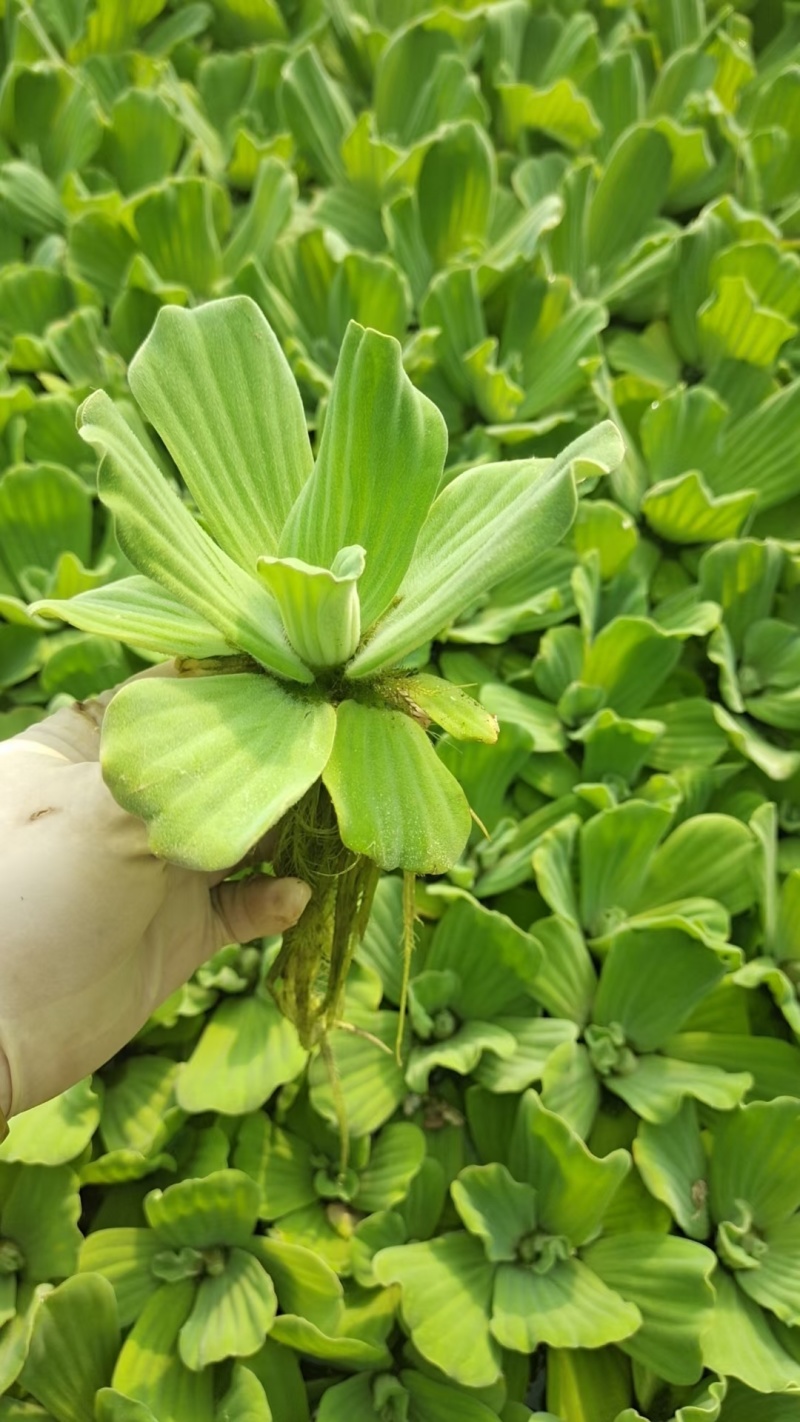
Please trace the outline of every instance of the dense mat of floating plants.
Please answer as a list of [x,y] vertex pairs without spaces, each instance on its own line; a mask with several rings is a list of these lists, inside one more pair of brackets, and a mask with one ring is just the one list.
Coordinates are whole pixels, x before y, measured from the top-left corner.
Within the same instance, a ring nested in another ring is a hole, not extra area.
[[[422,6],[397,0],[4,0],[0,37],[0,737],[119,682],[169,651],[203,661],[239,650],[248,684],[274,697],[322,654],[292,615],[287,558],[324,572],[339,661],[359,660],[369,689],[348,700],[340,682],[313,674],[326,812],[362,859],[392,867],[352,891],[370,922],[320,1037],[276,988],[280,942],[225,948],[96,1076],[15,1121],[0,1154],[0,1422],[792,1422],[800,1417],[800,263],[800,19],[789,0]],[[374,485],[394,500],[388,549],[409,545],[392,589],[373,507],[365,565],[351,536],[330,546],[282,506],[273,547],[250,547],[259,524],[227,504],[225,470],[252,468],[275,421],[269,391],[228,360],[189,365],[179,342],[211,300],[227,297],[270,345],[304,441],[299,494],[327,428],[332,485],[346,476],[347,426],[378,406],[389,364],[426,458],[394,455],[388,419]],[[252,597],[204,618],[199,584],[182,619],[142,581],[130,480],[96,467],[103,428],[126,439],[180,526],[265,565]],[[425,764],[407,816],[421,840],[377,843],[321,724],[387,714]],[[161,422],[145,356],[128,385],[127,368],[166,306],[167,381],[183,382],[183,444]],[[141,811],[200,863],[249,833],[234,810],[188,852],[169,795]],[[578,509],[524,508],[511,528],[512,493],[563,468],[577,483]],[[487,534],[469,546],[440,514],[463,501],[465,472]],[[375,360],[375,399],[345,399],[362,338]],[[416,526],[400,494],[409,467],[435,472]],[[124,643],[110,635],[131,617],[131,578],[152,618]],[[625,440],[622,460],[595,443],[606,420]],[[341,873],[339,838],[309,870]],[[83,624],[69,625],[63,601],[81,596]],[[264,630],[278,603],[289,640]],[[406,614],[421,586],[427,626]],[[406,689],[369,680],[388,666]]]

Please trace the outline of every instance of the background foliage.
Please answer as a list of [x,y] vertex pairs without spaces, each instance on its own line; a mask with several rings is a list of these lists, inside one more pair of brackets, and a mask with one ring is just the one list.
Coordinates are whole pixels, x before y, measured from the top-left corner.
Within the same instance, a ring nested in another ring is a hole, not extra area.
[[501,718],[498,745],[437,745],[485,827],[447,878],[422,884],[403,1068],[392,1057],[400,995],[400,881],[384,880],[348,997],[348,1025],[331,1039],[352,1135],[344,1170],[329,1074],[304,1052],[263,985],[278,944],[225,949],[97,1076],[16,1121],[0,1155],[0,1419],[72,1422],[482,1422],[551,1417],[567,1422],[789,1422],[800,1417],[800,765],[799,166],[800,12],[789,0],[653,0],[432,6],[408,0],[96,0],[4,0],[0,55],[0,735],[10,736],[64,702],[109,687],[143,664],[128,648],[28,613],[28,603],[98,587],[131,571],[95,499],[95,459],[75,433],[75,408],[95,387],[109,390],[169,478],[176,470],[129,400],[125,369],[161,307],[242,291],[258,301],[280,338],[318,431],[342,335],[350,317],[399,338],[408,374],[441,406],[451,434],[446,479],[468,465],[555,452],[599,419],[611,416],[626,436],[625,464],[586,493],[569,538],[481,601],[419,656]]

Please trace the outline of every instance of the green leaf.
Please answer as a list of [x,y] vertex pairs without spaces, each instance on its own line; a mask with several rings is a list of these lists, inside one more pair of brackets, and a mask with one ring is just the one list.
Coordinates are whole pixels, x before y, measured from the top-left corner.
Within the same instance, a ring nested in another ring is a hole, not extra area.
[[174,1088],[179,1069],[171,1060],[153,1056],[142,1056],[125,1059],[106,1079],[101,1122],[101,1135],[107,1151],[131,1149],[147,1154],[159,1150],[174,1134],[184,1118],[175,1108]]
[[601,1159],[593,1155],[582,1141],[561,1118],[545,1108],[534,1090],[528,1090],[521,1099],[508,1151],[508,1162],[515,1179],[531,1183],[537,1192],[540,1227],[553,1234],[564,1235],[576,1248],[592,1237],[599,1228],[604,1214],[630,1167],[630,1157],[626,1150],[616,1150]]
[[634,1160],[650,1193],[668,1206],[680,1228],[691,1238],[705,1240],[710,1228],[708,1205],[707,1162],[694,1103],[685,1099],[678,1112],[668,1122],[653,1124],[645,1121],[640,1126],[633,1147]]
[[714,1293],[709,1281],[716,1262],[712,1252],[696,1242],[662,1234],[633,1231],[603,1238],[588,1246],[582,1257],[607,1285],[638,1308],[642,1321],[640,1329],[621,1346],[637,1361],[673,1383],[688,1384],[698,1381],[703,1369],[700,1339],[713,1309]]
[[713,1285],[716,1295],[713,1312],[702,1338],[703,1359],[707,1367],[721,1375],[739,1379],[759,1394],[800,1390],[800,1364],[786,1352],[770,1328],[762,1311],[739,1290],[733,1278],[723,1268],[717,1268],[713,1277]]
[[173,597],[148,578],[136,576],[119,580],[102,587],[90,589],[68,599],[43,598],[32,605],[31,611],[39,616],[58,618],[85,631],[122,640],[145,652],[163,656],[184,656],[200,658],[224,655],[231,650],[218,629]]
[[231,1387],[220,1403],[217,1414],[217,1422],[273,1422],[273,1414],[266,1397],[264,1389],[254,1374],[246,1367],[240,1364],[234,1364]]
[[311,667],[333,667],[343,665],[356,650],[361,636],[361,615],[358,584],[364,571],[365,553],[363,548],[356,546],[339,550],[330,570],[311,566],[297,559],[258,558],[258,573],[278,603],[289,640],[302,659]]
[[46,1166],[64,1165],[73,1160],[83,1152],[94,1134],[100,1117],[100,1101],[92,1086],[91,1078],[87,1078],[52,1100],[14,1117],[11,1123],[10,1135],[0,1148],[0,1160],[10,1163],[15,1161]]
[[496,716],[484,710],[480,704],[452,683],[425,673],[418,673],[407,678],[392,681],[392,694],[400,699],[403,709],[410,709],[415,718],[429,720],[457,739],[473,740],[492,745],[497,741],[498,728]]
[[165,1285],[151,1298],[124,1343],[112,1377],[112,1386],[121,1393],[148,1406],[156,1417],[168,1416],[176,1422],[214,1422],[211,1371],[189,1372],[178,1355],[178,1337],[192,1306],[196,1289],[194,1280]]
[[61,1422],[84,1422],[94,1414],[94,1400],[97,1390],[104,1387],[110,1379],[120,1346],[120,1334],[113,1291],[105,1280],[96,1275],[79,1275],[68,1280],[46,1297],[37,1313],[22,1381],[25,1388]]
[[785,1222],[800,1206],[800,1173],[794,1163],[798,1148],[798,1124],[800,1120],[800,1102],[789,1097],[768,1102],[754,1102],[721,1119],[715,1133],[714,1150],[710,1169],[711,1207],[714,1218],[719,1222],[735,1218],[737,1201],[742,1200],[751,1210],[755,1225],[762,1229],[770,1229]]
[[322,702],[300,701],[267,676],[238,674],[191,678],[142,680],[120,690],[105,714],[101,747],[102,771],[120,805],[148,822],[151,849],[172,861],[207,870],[229,868],[293,805],[322,772],[330,756],[337,724],[334,709]]
[[675,885],[679,884],[682,898],[698,895],[719,901],[735,915],[752,905],[755,896],[754,875],[755,841],[747,826],[730,816],[704,813],[685,820],[655,852],[635,906],[639,911],[674,899]]
[[402,1317],[415,1346],[426,1359],[465,1387],[483,1387],[492,1385],[500,1375],[501,1354],[489,1331],[492,1284],[494,1271],[479,1243],[464,1232],[442,1236],[432,1241],[387,1249],[378,1253],[372,1264],[377,1278],[385,1285],[399,1282],[402,1292]]
[[172,305],[161,309],[151,332],[129,367],[129,382],[137,402],[170,451],[219,545],[243,567],[254,572],[258,556],[275,552],[286,517],[311,472],[313,464],[301,397],[278,341],[256,303],[246,296],[235,296],[188,311]]
[[482,593],[525,566],[538,553],[554,545],[570,525],[576,508],[573,476],[588,467],[607,471],[618,463],[623,449],[616,428],[608,422],[581,436],[552,461],[524,460],[479,466],[457,476],[438,496],[422,529],[408,573],[398,589],[398,601],[350,665],[349,675],[362,677],[403,657],[441,630]]
[[586,651],[580,680],[587,685],[603,689],[607,703],[622,717],[636,716],[648,704],[680,659],[680,641],[650,619],[636,616],[619,616],[602,628]]
[[620,138],[610,154],[603,174],[592,199],[587,232],[587,259],[604,271],[628,253],[660,211],[668,190],[672,159],[669,145],[664,137],[654,129],[638,126],[629,130]]
[[483,243],[492,217],[495,182],[495,154],[485,130],[471,121],[450,126],[440,138],[430,145],[423,160],[418,178],[417,197],[422,234],[436,269],[459,257],[472,257]]
[[221,1246],[245,1246],[251,1240],[259,1214],[260,1194],[257,1184],[242,1172],[229,1170],[214,1173],[202,1179],[186,1179],[164,1190],[156,1189],[147,1196],[144,1207],[148,1222],[165,1248],[179,1249],[186,1246],[201,1250]]
[[6,470],[0,482],[0,564],[18,585],[27,568],[36,567],[51,571],[63,550],[70,550],[83,564],[88,563],[91,551],[91,497],[82,479],[57,464],[44,464],[12,466]]
[[756,366],[768,368],[773,365],[781,348],[797,331],[798,327],[779,312],[760,304],[745,277],[720,275],[710,296],[697,312],[698,337],[704,363],[710,367],[721,360],[742,360]]
[[342,839],[351,850],[366,855],[384,869],[399,868],[417,873],[440,873],[451,867],[465,847],[471,825],[468,805],[460,786],[438,758],[422,728],[403,713],[366,706],[349,699],[341,703],[336,714],[336,740],[322,777],[334,803]]
[[670,816],[664,807],[634,799],[594,816],[581,827],[579,834],[581,902],[581,921],[595,934],[600,933],[608,921],[616,918],[622,910],[631,910],[636,904],[652,853],[666,832]]
[[529,1354],[544,1342],[556,1347],[597,1347],[628,1338],[640,1325],[641,1315],[634,1304],[625,1301],[579,1260],[571,1258],[557,1262],[547,1273],[537,1273],[515,1264],[502,1264],[498,1267],[492,1307],[492,1334],[503,1347]]
[[693,544],[734,538],[755,506],[757,496],[754,490],[743,490],[714,497],[699,471],[692,470],[673,478],[660,481],[647,491],[642,501],[642,513],[655,533],[671,542],[679,544]]
[[81,406],[79,433],[103,455],[97,482],[101,499],[119,521],[117,532],[122,545],[143,572],[214,625],[233,647],[239,646],[274,671],[300,681],[311,681],[311,676],[287,643],[276,606],[254,577],[248,577],[202,530],[161,474],[120,413],[104,392],[98,391]]
[[800,1216],[796,1215],[770,1229],[766,1235],[767,1250],[758,1258],[758,1266],[753,1270],[743,1269],[737,1271],[737,1282],[747,1295],[788,1325],[795,1326],[800,1322],[800,1291],[798,1287],[798,1272],[800,1268]]
[[566,147],[579,149],[590,143],[600,135],[601,128],[591,104],[579,91],[575,84],[568,78],[560,78],[547,87],[537,88],[527,84],[499,83],[496,87],[502,106],[503,124],[512,145],[524,129],[540,130]]
[[529,1185],[515,1181],[503,1164],[494,1164],[466,1167],[451,1187],[453,1201],[466,1230],[483,1242],[487,1257],[492,1262],[516,1260],[518,1246],[523,1237],[534,1232],[537,1224],[535,1192]]
[[249,1250],[261,1263],[272,1278],[283,1314],[293,1314],[311,1323],[323,1332],[333,1335],[337,1334],[344,1320],[342,1285],[334,1273],[317,1254],[308,1249],[275,1237],[255,1236],[248,1245]]
[[421,1168],[426,1155],[425,1137],[419,1127],[407,1122],[399,1122],[388,1125],[373,1142],[369,1162],[361,1174],[356,1200],[359,1209],[370,1212],[390,1209],[406,1196],[411,1183]]
[[221,209],[225,211],[227,194],[203,177],[170,177],[156,187],[150,189],[135,201],[133,223],[142,250],[163,282],[176,285],[202,296],[209,296],[223,274],[223,264],[217,225]]
[[800,1064],[800,1050],[783,1040],[759,1036],[739,1035],[735,1032],[701,1031],[683,1031],[664,1042],[664,1050],[670,1056],[686,1061],[717,1066],[729,1071],[746,1070],[753,1076],[752,1095],[758,1098],[793,1095],[796,1089]]
[[77,1223],[81,1213],[77,1176],[66,1166],[50,1167],[34,1165],[21,1167],[15,1177],[0,1214],[0,1237],[12,1240],[21,1250],[25,1260],[24,1271],[26,1279],[32,1283],[51,1281],[70,1276],[75,1272],[82,1238]]
[[359,586],[363,627],[368,629],[392,600],[410,564],[418,538],[441,477],[447,445],[445,423],[435,406],[412,386],[403,369],[399,344],[394,339],[350,323],[342,346],[314,472],[293,507],[280,539],[279,554],[303,560],[318,567],[331,568],[340,549],[358,544],[366,550],[366,565]]
[[505,914],[488,909],[466,896],[456,900],[445,912],[437,925],[426,959],[426,971],[451,972],[458,978],[451,1004],[461,1018],[491,1021],[534,988],[541,957],[538,944]]
[[198,1372],[209,1365],[231,1357],[246,1357],[258,1350],[270,1329],[277,1311],[277,1302],[272,1280],[252,1255],[239,1248],[232,1248],[221,1274],[201,1280],[192,1308],[179,1336],[180,1357],[187,1367]]
[[199,1041],[178,1080],[176,1096],[184,1110],[195,1113],[213,1110],[229,1116],[243,1115],[260,1107],[282,1084],[291,1081],[302,1069],[308,1055],[300,1045],[295,1026],[281,1015],[271,997],[257,995],[227,1000],[220,1005],[206,1023]]
[[514,1036],[515,1048],[511,1057],[500,1056],[490,1051],[484,1051],[473,1073],[474,1080],[489,1091],[502,1093],[511,1092],[518,1093],[542,1078],[551,1057],[562,1044],[576,1040],[578,1029],[574,1023],[561,1019],[517,1017],[502,1016],[497,1023]]
[[680,1030],[693,1008],[724,977],[725,967],[717,955],[689,936],[673,930],[639,932],[627,930],[616,935],[602,971],[593,1012],[593,1022],[607,1026],[618,1022],[631,1046],[639,1052],[649,1052],[659,1048],[670,1035]]
[[638,1058],[635,1067],[630,1073],[607,1077],[604,1084],[648,1122],[668,1121],[687,1097],[692,1097],[717,1110],[730,1110],[740,1103],[753,1084],[753,1077],[747,1072],[727,1072],[715,1067],[687,1063],[662,1055],[651,1055]]
[[120,1323],[124,1328],[139,1316],[151,1295],[159,1288],[160,1281],[153,1272],[152,1266],[156,1255],[164,1250],[164,1245],[151,1230],[133,1227],[117,1227],[94,1231],[82,1243],[78,1267],[82,1274],[101,1275],[113,1286]]
[[[551,1350],[548,1355],[547,1402],[550,1409],[557,1409],[558,1418],[572,1417],[578,1422],[606,1422],[610,1417],[619,1422],[618,1414],[625,1408],[631,1399],[630,1368],[626,1358],[617,1349],[610,1347],[605,1349],[587,1350]],[[633,1422],[633,1418],[625,1417],[624,1422]]]
[[[348,1017],[353,1026],[364,1030],[384,1044],[383,1048],[365,1038],[344,1030],[333,1031],[329,1040],[340,1081],[351,1136],[359,1137],[372,1133],[391,1117],[407,1093],[403,1070],[394,1057],[399,1018],[395,1012],[369,1010],[363,1013],[350,1010]],[[311,1099],[315,1110],[331,1125],[338,1125],[337,1109],[327,1069],[321,1055],[312,1058],[310,1070]]]
[[541,1095],[543,1104],[557,1115],[583,1139],[587,1138],[595,1121],[601,1097],[599,1078],[586,1046],[573,1041],[566,1041],[553,1052],[543,1069]]
[[246,1116],[239,1132],[232,1163],[257,1182],[261,1190],[260,1215],[267,1220],[274,1221],[294,1210],[313,1203],[317,1197],[313,1181],[314,1171],[311,1146],[298,1137],[283,1130],[263,1113],[259,1112]]

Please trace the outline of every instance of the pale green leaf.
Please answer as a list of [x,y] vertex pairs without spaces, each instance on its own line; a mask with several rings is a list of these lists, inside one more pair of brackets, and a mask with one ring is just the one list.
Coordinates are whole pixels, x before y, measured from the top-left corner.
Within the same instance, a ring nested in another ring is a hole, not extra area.
[[105,716],[100,756],[104,775],[121,805],[148,822],[152,850],[186,866],[205,870],[229,868],[295,803],[325,768],[333,745],[337,716],[326,703],[299,700],[267,676],[236,674],[191,678],[142,680],[126,686],[113,700]]
[[632,1231],[605,1237],[590,1245],[584,1252],[584,1259],[609,1287],[638,1307],[642,1320],[641,1328],[623,1344],[624,1349],[637,1361],[673,1383],[688,1384],[698,1381],[704,1367],[699,1338],[711,1316],[714,1298],[710,1280],[716,1261],[712,1252],[696,1242],[662,1234]]
[[460,786],[438,758],[426,734],[418,724],[400,712],[373,708],[348,699],[337,708],[336,737],[323,777],[334,804],[343,841],[353,851],[364,854],[385,869],[401,868],[418,873],[440,873],[451,867],[464,849],[471,825],[468,805]]
[[492,1385],[500,1375],[501,1352],[488,1331],[494,1268],[487,1260],[482,1246],[466,1233],[446,1234],[432,1241],[382,1250],[375,1258],[373,1265],[376,1275],[383,1284],[399,1283],[402,1291],[401,1308],[403,1319],[419,1352],[448,1376],[467,1387],[482,1387]]
[[302,1070],[307,1054],[301,1046],[294,1025],[281,1014],[271,997],[256,995],[230,999],[222,1003],[208,1019],[196,1047],[184,1067],[177,1084],[177,1099],[184,1110],[195,1113],[213,1110],[228,1116],[239,1116],[258,1108],[284,1083],[290,1081]]
[[235,1248],[230,1251],[222,1273],[202,1279],[188,1317],[179,1333],[179,1353],[184,1364],[193,1371],[200,1371],[211,1364],[232,1357],[245,1357],[257,1351],[270,1329],[277,1310],[277,1302],[272,1281],[256,1259],[242,1249]]
[[408,573],[398,589],[398,601],[351,664],[350,675],[362,677],[403,657],[441,630],[480,594],[529,563],[533,557],[555,544],[571,523],[576,508],[573,475],[587,468],[608,471],[622,458],[622,443],[616,428],[608,422],[579,437],[552,461],[524,460],[479,466],[457,476],[438,496],[422,529]]
[[235,296],[188,311],[171,305],[160,310],[152,331],[129,367],[129,382],[137,402],[170,451],[218,543],[244,568],[254,572],[258,556],[275,552],[285,519],[312,470],[312,459],[302,401],[281,347],[259,308],[249,297]]
[[492,1334],[503,1347],[526,1353],[533,1352],[542,1342],[557,1347],[598,1347],[627,1338],[639,1328],[641,1317],[638,1308],[605,1285],[595,1272],[576,1259],[559,1260],[547,1273],[533,1272],[517,1264],[501,1264],[497,1270],[492,1309]]
[[311,675],[288,645],[275,604],[254,576],[249,578],[203,531],[172,489],[120,413],[105,393],[99,390],[81,406],[79,433],[103,455],[97,482],[101,498],[118,521],[118,538],[139,569],[219,629],[232,648],[239,646],[274,671],[300,681],[311,681]]
[[120,1345],[120,1333],[113,1293],[108,1283],[97,1275],[80,1275],[68,1280],[46,1298],[37,1312],[23,1376],[23,1386],[61,1422],[84,1422],[93,1415],[95,1393],[110,1380]]
[[295,503],[280,539],[279,553],[328,569],[341,548],[359,545],[366,550],[366,566],[358,587],[365,630],[388,607],[410,564],[417,540],[440,481],[446,450],[446,428],[438,409],[413,386],[403,370],[400,345],[393,339],[351,322],[342,345],[314,472]]

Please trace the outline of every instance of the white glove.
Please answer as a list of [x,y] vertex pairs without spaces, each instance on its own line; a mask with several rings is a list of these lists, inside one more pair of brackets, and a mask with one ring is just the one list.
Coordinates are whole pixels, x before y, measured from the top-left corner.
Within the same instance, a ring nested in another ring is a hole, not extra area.
[[[68,707],[0,745],[0,1108],[7,1115],[20,1113],[60,1093],[102,1065],[136,1034],[153,1011],[221,946],[279,933],[298,920],[311,894],[308,886],[295,879],[272,880],[263,876],[224,884],[225,873],[201,874],[158,860],[148,851],[143,823],[119,808],[101,778],[98,755],[103,710],[113,692],[97,700]],[[170,663],[144,675],[174,673]]]

